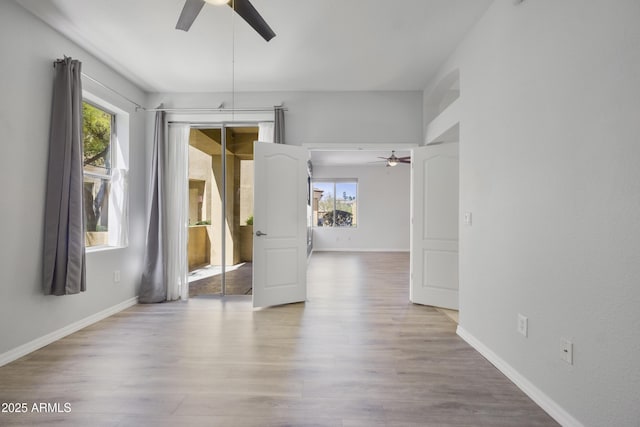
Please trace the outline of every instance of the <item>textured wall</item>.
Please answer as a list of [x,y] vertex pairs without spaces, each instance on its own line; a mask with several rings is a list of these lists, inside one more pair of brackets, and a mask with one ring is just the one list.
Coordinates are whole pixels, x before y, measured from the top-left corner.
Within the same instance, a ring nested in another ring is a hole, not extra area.
[[[551,0],[527,1],[517,6],[510,0],[496,0],[439,73],[443,76],[458,68],[460,76],[459,114],[460,124],[461,212],[473,212],[473,226],[460,226],[460,326],[580,422],[592,426],[636,426],[640,417],[640,285],[640,222],[636,219],[640,208],[640,143],[640,86],[637,79],[640,74],[640,3],[634,0],[606,1]],[[561,337],[573,340],[575,363],[571,367],[561,360]],[[529,337],[525,338],[515,332],[518,312],[529,317]],[[438,79],[426,89],[425,101],[428,105]]]
[[[83,72],[143,104],[146,95],[90,54],[72,43],[12,2],[2,1],[0,5],[0,55],[3,59],[0,65],[0,131],[4,152],[0,159],[0,179],[9,185],[3,186],[0,216],[0,233],[3,237],[0,258],[0,354],[65,327],[134,297],[140,277],[145,231],[145,199],[146,185],[144,165],[145,113],[136,113],[130,104],[87,81],[83,85],[85,90],[130,113],[129,165],[130,195],[129,248],[87,253],[87,292],[77,295],[58,297],[41,295],[44,203],[53,72],[52,62],[66,54],[83,62]],[[115,269],[121,272],[121,283],[113,283]]]

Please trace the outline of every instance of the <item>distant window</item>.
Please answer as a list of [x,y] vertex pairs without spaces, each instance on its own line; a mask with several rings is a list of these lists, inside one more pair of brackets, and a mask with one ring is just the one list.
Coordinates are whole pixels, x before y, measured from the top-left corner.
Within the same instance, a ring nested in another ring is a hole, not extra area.
[[352,179],[328,180],[315,180],[312,182],[313,198],[312,204],[313,210],[313,223],[315,227],[357,227],[357,221],[358,203],[357,198],[357,180]]

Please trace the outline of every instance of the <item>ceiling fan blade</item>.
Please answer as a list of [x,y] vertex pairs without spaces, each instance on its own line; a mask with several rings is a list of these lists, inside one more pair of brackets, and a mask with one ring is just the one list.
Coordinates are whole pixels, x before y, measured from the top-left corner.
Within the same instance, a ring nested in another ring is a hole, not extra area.
[[231,0],[229,6],[231,7],[256,31],[268,42],[276,35],[266,22],[250,2],[249,0]]
[[401,158],[397,160],[399,161],[397,162],[404,163],[410,164],[411,162],[411,160],[406,158]]
[[205,0],[186,0],[186,1],[179,18],[175,28],[184,31],[188,31],[196,18],[205,4]]

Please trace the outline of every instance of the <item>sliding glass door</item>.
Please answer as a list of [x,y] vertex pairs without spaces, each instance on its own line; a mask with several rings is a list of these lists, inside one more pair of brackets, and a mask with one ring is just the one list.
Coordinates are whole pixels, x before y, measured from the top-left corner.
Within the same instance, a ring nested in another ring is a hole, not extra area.
[[207,295],[250,295],[252,290],[253,200],[253,142],[257,140],[258,128],[256,124],[244,125],[232,125],[222,124],[218,126],[192,127],[190,139],[189,158],[189,233],[188,255],[190,274],[190,296]]

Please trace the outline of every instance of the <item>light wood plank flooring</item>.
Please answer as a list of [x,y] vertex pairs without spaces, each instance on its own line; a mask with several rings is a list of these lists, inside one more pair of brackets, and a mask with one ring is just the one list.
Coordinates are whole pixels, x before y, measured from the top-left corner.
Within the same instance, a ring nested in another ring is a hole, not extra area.
[[0,414],[0,425],[119,426],[490,426],[547,426],[558,425],[489,363],[455,334],[455,322],[433,308],[408,303],[408,254],[399,253],[314,253],[309,265],[308,302],[253,311],[250,297],[201,297],[185,302],[135,306],[5,366],[0,369],[0,402],[37,402],[70,404],[71,413]]

